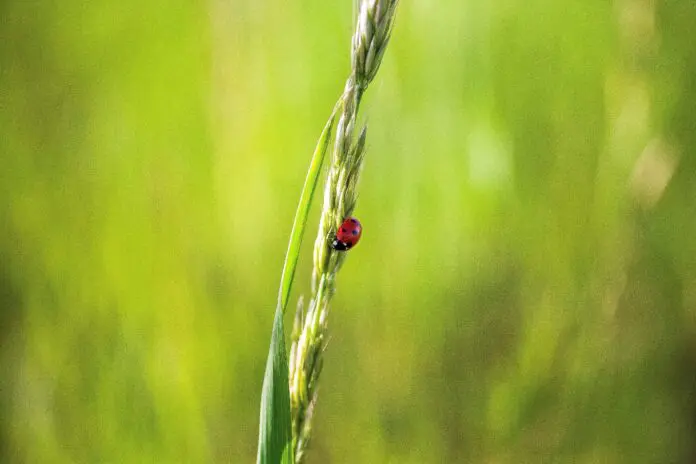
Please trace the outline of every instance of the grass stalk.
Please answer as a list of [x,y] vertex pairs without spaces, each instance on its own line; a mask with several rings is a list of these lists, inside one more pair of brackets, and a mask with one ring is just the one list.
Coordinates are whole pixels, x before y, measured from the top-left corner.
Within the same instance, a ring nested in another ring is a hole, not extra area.
[[303,300],[299,301],[293,327],[289,369],[289,382],[294,454],[296,463],[302,462],[311,437],[312,419],[318,395],[318,382],[323,363],[323,353],[326,347],[327,319],[330,303],[336,288],[336,277],[346,257],[346,253],[333,250],[330,245],[337,230],[344,218],[351,215],[356,205],[358,182],[364,159],[367,129],[364,125],[356,138],[355,130],[359,108],[365,91],[376,75],[390,38],[398,0],[363,0],[360,5],[356,27],[352,40],[351,61],[351,72],[338,103],[340,111],[335,133],[330,165],[325,186],[322,211],[313,253],[312,294],[305,311]]

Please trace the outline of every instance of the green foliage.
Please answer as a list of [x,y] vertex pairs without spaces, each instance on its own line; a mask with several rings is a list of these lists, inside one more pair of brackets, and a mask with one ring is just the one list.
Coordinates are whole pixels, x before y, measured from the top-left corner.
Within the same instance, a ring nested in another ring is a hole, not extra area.
[[283,318],[293,282],[305,226],[310,208],[329,142],[336,111],[335,108],[322,132],[312,157],[300,198],[293,224],[283,268],[268,357],[263,383],[260,418],[259,446],[257,460],[260,464],[285,463],[294,463],[292,440],[290,404],[288,385],[288,363],[284,338],[284,327]]
[[283,313],[279,305],[275,312],[272,334],[263,385],[260,410],[260,420],[259,445],[257,459],[258,464],[294,464],[291,427],[290,401],[288,386],[288,363],[284,338]]
[[319,178],[329,143],[331,139],[331,131],[334,122],[336,110],[340,105],[341,100],[336,105],[319,138],[309,166],[294,219],[283,268],[278,299],[279,306],[284,314],[286,309],[293,282],[296,269],[300,254],[300,249],[309,212]]

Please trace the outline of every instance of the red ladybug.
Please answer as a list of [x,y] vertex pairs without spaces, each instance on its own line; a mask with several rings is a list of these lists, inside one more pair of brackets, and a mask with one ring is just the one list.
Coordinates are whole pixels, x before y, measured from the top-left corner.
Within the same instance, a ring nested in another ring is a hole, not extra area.
[[343,222],[337,232],[336,236],[331,245],[332,248],[338,251],[345,251],[350,249],[357,244],[361,236],[362,230],[361,224],[355,217],[348,217]]

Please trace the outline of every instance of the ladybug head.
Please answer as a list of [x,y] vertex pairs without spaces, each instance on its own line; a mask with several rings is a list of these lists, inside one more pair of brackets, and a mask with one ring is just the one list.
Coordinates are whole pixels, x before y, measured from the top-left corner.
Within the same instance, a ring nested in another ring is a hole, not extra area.
[[341,241],[336,238],[336,239],[333,240],[331,244],[331,248],[337,251],[346,251],[351,248],[351,244]]

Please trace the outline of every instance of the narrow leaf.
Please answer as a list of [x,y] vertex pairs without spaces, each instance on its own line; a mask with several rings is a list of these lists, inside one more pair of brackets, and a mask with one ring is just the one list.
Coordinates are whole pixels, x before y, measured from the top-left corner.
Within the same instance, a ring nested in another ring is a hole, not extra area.
[[285,312],[292,285],[299,256],[299,252],[311,204],[330,139],[331,131],[334,123],[336,112],[342,101],[340,98],[333,110],[331,115],[322,132],[316,146],[303,187],[300,199],[295,216],[289,242],[282,273],[278,299],[281,310]]
[[277,307],[275,313],[270,346],[263,383],[260,414],[260,421],[259,444],[257,458],[257,464],[294,464],[294,459],[292,449],[290,406],[288,379],[288,363],[285,349],[283,315],[281,309]]
[[288,363],[285,345],[283,317],[290,293],[299,256],[299,252],[310,207],[324,160],[337,110],[343,100],[339,99],[318,140],[303,187],[294,220],[282,273],[277,307],[275,313],[271,339],[262,390],[259,438],[257,458],[257,464],[294,464],[291,425],[291,411],[288,378]]

